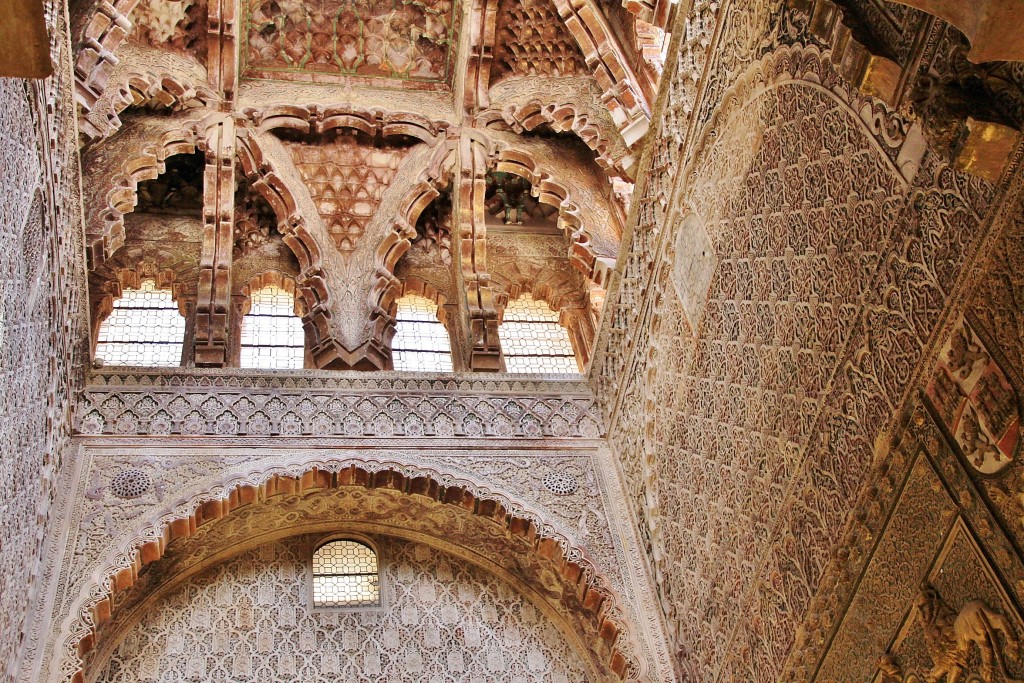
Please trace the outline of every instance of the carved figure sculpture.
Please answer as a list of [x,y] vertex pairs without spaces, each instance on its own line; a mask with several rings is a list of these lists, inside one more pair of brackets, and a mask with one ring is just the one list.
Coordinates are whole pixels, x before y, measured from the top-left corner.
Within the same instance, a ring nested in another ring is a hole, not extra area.
[[989,435],[982,429],[977,416],[969,405],[965,410],[963,418],[963,430],[961,434],[961,439],[965,454],[975,466],[980,469],[990,459],[998,463],[1006,458],[1000,451]]
[[[1006,683],[1021,683],[1008,675],[1005,665],[1004,654],[1013,659],[1017,657],[1018,641],[1006,617],[991,609],[978,599],[967,603],[957,613],[944,602],[934,587],[926,583],[922,587],[915,604],[918,622],[923,630],[927,650],[934,666],[925,676],[927,683],[958,683],[967,671],[973,647],[977,645],[982,661],[980,676],[985,683],[992,683],[996,664]],[[996,634],[1001,634],[1004,645],[1000,644]]]
[[976,363],[981,362],[988,365],[989,357],[983,348],[972,339],[968,337],[969,333],[965,328],[961,328],[951,336],[951,346],[948,354],[950,368],[956,371],[961,379],[967,379],[973,371]]

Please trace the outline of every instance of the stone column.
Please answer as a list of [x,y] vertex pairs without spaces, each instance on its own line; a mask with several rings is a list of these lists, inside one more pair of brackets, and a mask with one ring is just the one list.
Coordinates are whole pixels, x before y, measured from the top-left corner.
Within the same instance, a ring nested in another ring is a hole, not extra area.
[[486,149],[482,141],[464,133],[460,143],[459,205],[457,213],[462,279],[466,296],[471,346],[469,364],[471,371],[496,372],[501,371],[501,351],[498,335],[498,316],[494,300],[494,292],[487,269],[486,249],[485,201],[487,164]]
[[204,180],[204,225],[196,310],[194,353],[196,367],[224,367],[228,360],[228,324],[231,289],[231,275],[233,244],[235,153],[234,119],[224,116],[211,121],[206,130],[206,166]]

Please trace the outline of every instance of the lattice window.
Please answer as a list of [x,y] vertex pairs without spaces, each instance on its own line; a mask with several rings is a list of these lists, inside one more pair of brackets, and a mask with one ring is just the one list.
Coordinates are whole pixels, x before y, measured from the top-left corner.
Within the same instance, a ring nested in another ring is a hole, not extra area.
[[326,543],[318,548],[313,555],[312,562],[313,584],[313,607],[368,607],[380,605],[380,585],[377,556],[373,549],[363,543],[352,540],[339,540]]
[[122,296],[114,301],[112,312],[101,324],[96,347],[96,358],[109,365],[160,367],[180,365],[185,331],[185,320],[180,313],[170,291],[157,289],[154,280],[142,280],[139,289],[126,288],[122,290]]
[[252,293],[249,313],[244,318],[242,324],[240,366],[244,368],[299,369],[304,368],[304,332],[301,321],[294,313],[295,302],[292,294],[274,285],[269,285]]
[[453,370],[450,339],[446,328],[437,318],[437,305],[429,299],[415,295],[409,294],[397,299],[397,320],[396,333],[392,341],[394,369],[402,371],[449,372]]
[[504,311],[503,321],[499,327],[499,337],[507,371],[511,373],[578,373],[580,369],[567,331],[559,322],[559,316],[545,302],[534,300],[528,293],[509,302]]

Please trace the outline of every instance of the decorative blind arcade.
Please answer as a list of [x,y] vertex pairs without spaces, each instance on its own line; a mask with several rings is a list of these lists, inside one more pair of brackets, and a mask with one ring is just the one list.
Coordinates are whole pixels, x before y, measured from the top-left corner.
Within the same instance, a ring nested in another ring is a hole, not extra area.
[[139,289],[124,288],[121,297],[114,301],[111,314],[101,323],[96,348],[96,358],[107,364],[154,367],[180,366],[185,328],[185,320],[181,315],[169,290],[158,290],[154,280],[142,280]]
[[244,368],[299,369],[304,368],[304,332],[301,321],[294,313],[294,298],[290,293],[274,285],[269,285],[252,293],[249,312],[242,321],[240,366]]
[[401,371],[449,372],[453,370],[450,339],[446,328],[437,318],[437,305],[429,299],[416,295],[409,294],[397,299],[396,331],[392,344],[394,369]]
[[365,544],[351,540],[340,540],[326,543],[316,550],[312,560],[313,582],[313,607],[345,607],[376,606],[380,604],[380,588],[377,557],[374,551]]
[[534,300],[529,294],[523,294],[520,298],[510,301],[505,309],[502,322],[499,328],[499,337],[507,371],[511,373],[578,373],[580,369],[567,331],[558,321],[558,313],[554,311],[543,301]]

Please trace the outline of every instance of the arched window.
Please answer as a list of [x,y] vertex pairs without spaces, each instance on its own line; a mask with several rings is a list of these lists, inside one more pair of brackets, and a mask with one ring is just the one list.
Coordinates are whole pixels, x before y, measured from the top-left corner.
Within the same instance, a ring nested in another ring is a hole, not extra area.
[[312,560],[313,590],[313,607],[368,607],[380,605],[380,585],[377,556],[373,549],[364,543],[353,540],[336,540],[323,544],[314,552]]
[[119,298],[114,301],[111,313],[100,325],[96,348],[96,358],[106,364],[157,367],[180,366],[185,328],[185,321],[172,297],[171,291],[158,289],[154,280],[143,280],[138,289],[124,288]]
[[299,369],[304,368],[304,332],[301,321],[294,313],[295,300],[289,292],[275,285],[268,285],[252,293],[249,312],[242,320],[240,366],[244,368]]
[[396,332],[392,342],[394,370],[402,371],[449,372],[453,370],[450,339],[446,328],[437,318],[437,305],[429,299],[417,295],[407,294],[397,300],[397,319]]
[[517,299],[510,300],[504,311],[503,320],[499,327],[499,337],[507,371],[511,373],[578,373],[580,369],[567,331],[559,322],[559,315],[544,302],[535,300],[527,293]]

